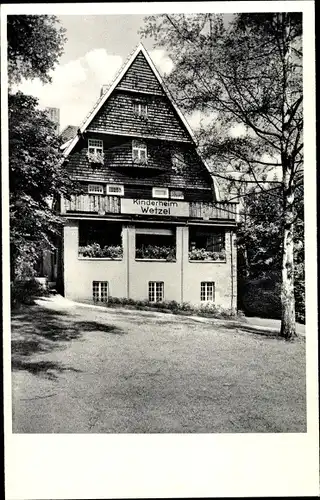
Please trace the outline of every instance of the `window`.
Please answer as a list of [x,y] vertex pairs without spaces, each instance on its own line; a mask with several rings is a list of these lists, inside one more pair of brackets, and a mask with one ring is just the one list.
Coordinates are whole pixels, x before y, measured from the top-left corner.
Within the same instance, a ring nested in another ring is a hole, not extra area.
[[107,302],[108,300],[108,282],[106,281],[93,281],[92,284],[92,291],[93,301],[96,302]]
[[99,153],[102,154],[103,152],[103,141],[101,140],[92,139],[88,139],[88,152],[91,154],[95,154]]
[[173,199],[184,199],[184,195],[183,191],[179,190],[171,190],[170,193],[170,198]]
[[155,198],[169,198],[169,189],[167,188],[158,188],[154,187],[153,189],[152,187],[152,196]]
[[91,194],[104,194],[104,189],[102,185],[94,184],[89,184],[88,187],[88,193]]
[[79,241],[78,256],[84,258],[98,258],[121,259],[123,254],[122,243],[122,224],[118,222],[110,222],[95,220],[81,220],[79,223]]
[[171,262],[176,260],[176,232],[175,228],[154,225],[149,227],[143,226],[136,226],[136,251],[135,253],[136,259],[143,259],[171,261]]
[[189,229],[189,259],[192,260],[217,261],[226,261],[225,250],[225,232],[217,228],[211,227],[199,227],[191,226]]
[[149,284],[149,301],[152,302],[162,302],[164,299],[164,282],[160,282],[150,281]]
[[136,116],[144,118],[147,118],[148,114],[148,109],[147,104],[139,101],[134,101],[133,104],[133,111]]
[[132,151],[133,161],[137,163],[146,163],[147,161],[147,147],[145,143],[140,141],[134,140],[132,144]]
[[110,195],[114,195],[123,196],[124,194],[124,186],[122,185],[109,184],[108,186],[107,184],[107,194]]
[[179,151],[173,151],[172,154],[172,169],[177,173],[182,173],[184,165],[185,165],[184,155],[183,152]]
[[201,282],[200,296],[200,300],[203,301],[209,301],[213,302],[215,299],[215,283],[213,282]]
[[87,157],[90,163],[99,164],[103,164],[104,162],[103,145],[103,141],[101,140],[92,139],[88,139],[88,148]]

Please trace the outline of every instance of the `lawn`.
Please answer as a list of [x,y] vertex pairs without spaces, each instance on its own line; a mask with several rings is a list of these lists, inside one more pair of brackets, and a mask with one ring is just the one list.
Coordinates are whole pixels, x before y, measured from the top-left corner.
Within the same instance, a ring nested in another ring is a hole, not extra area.
[[120,309],[94,309],[77,306],[66,307],[45,300],[42,305],[24,307],[12,314],[13,431],[23,433],[188,433],[306,432],[305,341],[301,336],[294,342],[287,342],[273,336],[254,333],[244,325],[240,328],[230,323],[158,313]]

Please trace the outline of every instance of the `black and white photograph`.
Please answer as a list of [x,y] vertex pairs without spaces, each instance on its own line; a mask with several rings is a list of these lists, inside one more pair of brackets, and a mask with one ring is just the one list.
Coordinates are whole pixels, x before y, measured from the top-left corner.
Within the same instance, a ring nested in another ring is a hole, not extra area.
[[[137,9],[90,10],[87,4],[69,4],[70,9],[42,5],[6,11],[1,22],[6,68],[2,108],[7,110],[6,144],[3,149],[3,189],[4,253],[7,279],[3,282],[9,312],[8,365],[11,376],[6,382],[11,398],[9,432],[12,438],[50,435],[51,439],[96,435],[100,438],[134,435],[166,437],[198,435],[252,437],[257,434],[266,440],[287,435],[306,436],[317,428],[317,408],[309,404],[314,388],[309,390],[308,351],[317,352],[316,286],[307,280],[316,279],[316,245],[307,235],[316,231],[314,123],[305,116],[314,103],[314,70],[311,58],[310,79],[305,78],[310,57],[305,53],[306,19],[301,4],[305,3],[312,14],[313,2],[245,2],[252,8],[237,11],[237,2],[218,3],[176,4],[176,9],[137,3]],[[316,391],[315,357],[311,380]],[[319,483],[314,472],[309,488]],[[309,491],[301,479],[302,495]]]

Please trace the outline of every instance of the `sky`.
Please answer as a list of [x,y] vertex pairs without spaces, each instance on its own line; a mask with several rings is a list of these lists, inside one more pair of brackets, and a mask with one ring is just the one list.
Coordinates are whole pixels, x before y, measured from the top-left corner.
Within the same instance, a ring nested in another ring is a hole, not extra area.
[[[60,59],[59,64],[52,74],[52,83],[44,85],[37,79],[30,81],[25,81],[18,87],[24,92],[38,97],[40,107],[58,107],[60,111],[60,131],[68,125],[79,125],[94,105],[100,94],[101,85],[110,83],[119,69],[138,44],[142,41],[160,73],[168,73],[173,69],[173,64],[166,54],[164,50],[154,49],[152,40],[141,40],[138,32],[139,28],[143,25],[143,16],[137,15],[91,15],[85,16],[63,15],[58,17],[66,32],[67,41],[64,47],[64,53]],[[196,114],[194,120],[196,126],[198,119]]]

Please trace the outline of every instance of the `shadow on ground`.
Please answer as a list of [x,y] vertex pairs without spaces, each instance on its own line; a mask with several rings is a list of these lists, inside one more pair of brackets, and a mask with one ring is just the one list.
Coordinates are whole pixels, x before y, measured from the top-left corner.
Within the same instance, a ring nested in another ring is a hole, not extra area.
[[102,332],[120,335],[125,333],[122,330],[116,327],[93,321],[77,321],[69,312],[50,310],[34,305],[33,306],[23,307],[17,311],[13,311],[11,323],[12,331],[11,339],[12,351],[12,368],[14,371],[25,370],[35,375],[41,375],[50,378],[56,378],[55,372],[74,371],[80,371],[57,362],[30,359],[35,355],[48,353],[54,350],[66,349],[68,342],[81,339],[83,334],[89,332]]
[[[226,322],[223,326],[224,329],[227,329],[241,332],[248,333],[252,335],[268,337],[270,339],[274,339],[286,342],[289,341],[280,336],[280,330],[279,332],[262,327],[256,328],[246,324],[240,325]],[[304,341],[304,337],[298,335],[294,338],[295,342],[298,338],[298,340]]]

